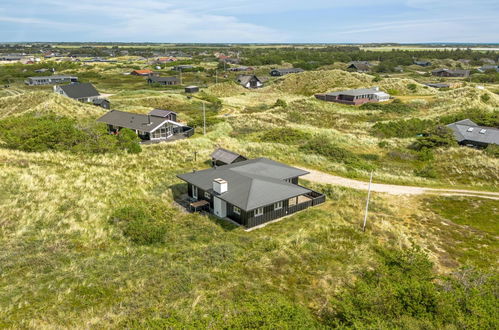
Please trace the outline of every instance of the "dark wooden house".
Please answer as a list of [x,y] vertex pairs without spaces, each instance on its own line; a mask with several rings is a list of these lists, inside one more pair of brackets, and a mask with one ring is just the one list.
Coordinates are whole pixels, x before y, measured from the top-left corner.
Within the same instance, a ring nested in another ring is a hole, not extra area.
[[147,80],[148,84],[170,85],[176,85],[180,84],[180,80],[179,78],[174,76],[170,77],[166,77],[150,76]]
[[479,148],[484,148],[491,144],[499,145],[499,129],[491,127],[480,126],[468,119],[466,119],[447,125],[453,132],[457,142],[461,145],[469,146]]
[[455,70],[442,68],[443,69],[437,69],[432,71],[432,75],[440,77],[469,77],[470,73],[470,70],[466,70],[456,69]]
[[355,71],[360,72],[367,72],[371,70],[371,64],[367,61],[351,61],[347,66],[347,70]]
[[93,102],[94,105],[99,106],[105,109],[110,109],[111,107],[110,101],[106,99],[100,98],[96,99],[94,99]]
[[193,85],[185,87],[185,93],[195,93],[199,92],[199,88],[198,86],[194,86]]
[[310,189],[298,185],[298,178],[308,172],[265,158],[257,158],[219,167],[178,175],[179,178],[188,183],[188,196],[195,203],[200,201],[209,208],[210,212],[221,218],[228,218],[248,228],[254,227],[324,202],[325,196]]
[[299,73],[304,72],[304,70],[300,68],[283,68],[281,69],[275,69],[271,70],[269,74],[272,76],[282,76],[293,73]]
[[218,148],[211,154],[212,160],[212,166],[214,167],[226,165],[231,164],[238,162],[247,160],[247,158],[241,155],[223,148]]
[[427,67],[432,65],[432,63],[428,61],[414,61],[413,63],[416,65],[424,67]]

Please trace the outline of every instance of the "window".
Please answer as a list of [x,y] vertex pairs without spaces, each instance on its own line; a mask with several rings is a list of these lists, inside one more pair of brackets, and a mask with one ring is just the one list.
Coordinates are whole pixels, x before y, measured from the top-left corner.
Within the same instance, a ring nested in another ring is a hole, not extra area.
[[467,130],[467,132],[471,132],[475,129],[473,127],[469,127]]
[[204,195],[205,198],[207,199],[211,199],[211,196],[209,192],[205,192]]
[[196,186],[192,186],[192,197],[195,199],[199,198],[198,197],[198,188]]
[[297,204],[297,197],[292,197],[294,198],[290,198],[288,202],[290,203],[287,205],[292,206],[293,206]]
[[241,212],[240,208],[239,208],[235,206],[233,206],[233,212],[238,215],[242,214],[241,213]]
[[486,129],[481,129],[479,133],[481,134],[485,134],[486,133]]
[[255,217],[263,215],[264,211],[263,207],[259,208],[258,208],[254,211],[254,215]]
[[283,202],[281,201],[274,204],[274,210],[277,210],[282,209],[283,205]]

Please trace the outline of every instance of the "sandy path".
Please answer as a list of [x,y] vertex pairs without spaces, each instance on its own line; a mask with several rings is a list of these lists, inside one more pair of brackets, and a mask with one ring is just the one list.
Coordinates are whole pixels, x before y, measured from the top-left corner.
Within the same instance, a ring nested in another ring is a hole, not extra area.
[[[392,194],[397,195],[410,195],[433,194],[437,194],[447,196],[472,196],[497,200],[499,200],[499,193],[494,192],[467,190],[449,189],[441,189],[420,187],[373,183],[371,187],[372,191]],[[329,174],[314,170],[302,168],[302,169],[311,173],[301,177],[306,180],[314,182],[336,185],[362,190],[368,190],[368,182],[345,178]]]

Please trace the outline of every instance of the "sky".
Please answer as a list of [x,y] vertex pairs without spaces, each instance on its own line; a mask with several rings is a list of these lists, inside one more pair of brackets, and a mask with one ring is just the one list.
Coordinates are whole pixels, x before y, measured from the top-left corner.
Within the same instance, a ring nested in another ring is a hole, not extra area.
[[0,42],[28,42],[33,41],[50,42],[153,42],[176,43],[373,43],[388,42],[411,43],[444,42],[499,43],[499,0],[378,0],[374,1],[360,0],[337,1],[333,0],[128,0],[0,0]]

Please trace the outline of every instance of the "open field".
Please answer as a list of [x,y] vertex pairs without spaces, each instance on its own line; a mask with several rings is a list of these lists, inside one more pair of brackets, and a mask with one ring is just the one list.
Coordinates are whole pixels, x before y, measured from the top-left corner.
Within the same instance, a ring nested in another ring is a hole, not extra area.
[[[262,89],[248,90],[232,82],[236,74],[220,75],[218,84],[209,72],[185,73],[185,84],[199,84],[203,92],[187,96],[180,87],[148,87],[144,78],[122,75],[136,67],[151,67],[144,62],[126,60],[115,64],[84,65],[65,68],[61,74],[76,74],[109,96],[113,109],[145,114],[155,107],[177,111],[179,121],[198,127],[195,135],[188,139],[142,146],[142,152],[83,153],[64,151],[26,152],[7,148],[0,142],[0,328],[301,328],[356,327],[339,321],[340,298],[370,271],[383,269],[389,251],[410,251],[416,245],[428,256],[430,277],[412,279],[402,273],[414,286],[394,290],[411,303],[417,296],[434,297],[420,288],[443,285],[438,297],[452,294],[454,287],[444,285],[449,278],[459,277],[467,285],[477,285],[464,293],[484,297],[485,305],[478,298],[468,305],[465,298],[436,306],[421,320],[416,316],[395,316],[386,323],[369,324],[374,328],[491,328],[498,323],[489,317],[497,302],[497,289],[499,200],[471,196],[447,196],[428,193],[429,189],[417,194],[388,194],[375,189],[372,194],[366,231],[361,230],[366,198],[365,183],[373,170],[377,183],[448,189],[466,189],[495,197],[499,192],[499,158],[491,152],[453,145],[424,152],[411,148],[420,138],[406,122],[432,127],[454,117],[473,115],[483,120],[497,120],[499,97],[489,88],[482,90],[473,82],[447,90],[430,89],[408,75],[377,76],[327,68],[270,79]],[[210,215],[189,213],[176,202],[187,188],[175,175],[210,167],[210,153],[219,146],[252,158],[265,157],[322,173],[357,180],[351,187],[339,185],[333,180],[301,180],[300,184],[325,193],[327,202],[250,232]],[[30,114],[63,116],[83,123],[100,117],[106,110],[57,95],[48,87],[23,86],[21,74],[6,88],[0,87],[0,120]],[[356,107],[320,101],[312,95],[337,90],[378,86],[396,98],[378,108]],[[121,222],[119,215],[128,212],[147,222],[131,229]],[[202,135],[202,103],[207,109],[207,135]],[[440,311],[465,305],[458,318]],[[400,261],[400,268],[413,267],[416,255]],[[477,273],[478,279],[470,282],[461,272]],[[368,305],[388,306],[393,300],[380,300]],[[484,295],[480,284],[492,282]],[[267,72],[271,65],[256,68],[259,73]],[[152,243],[145,240],[153,234],[160,238]],[[447,315],[443,320],[431,317],[440,313]],[[169,69],[161,69],[162,76],[172,73]],[[217,66],[207,61],[206,69]]]

